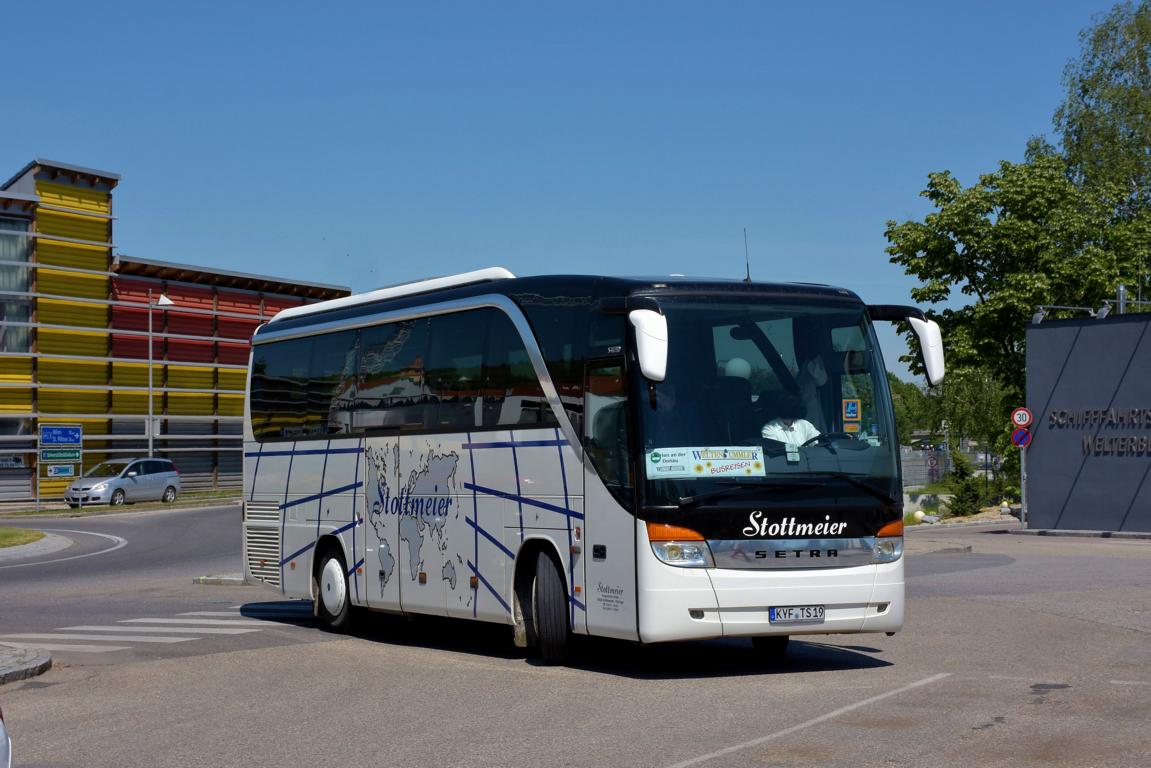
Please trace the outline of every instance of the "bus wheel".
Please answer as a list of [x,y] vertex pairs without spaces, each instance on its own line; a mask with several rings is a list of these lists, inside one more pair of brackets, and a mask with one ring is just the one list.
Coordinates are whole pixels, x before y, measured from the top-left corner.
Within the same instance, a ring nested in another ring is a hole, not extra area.
[[784,659],[790,640],[789,636],[779,635],[772,635],[770,636],[758,636],[752,638],[753,647],[763,660],[770,662],[780,662]]
[[324,551],[319,566],[314,575],[314,612],[324,629],[332,631],[344,631],[349,627],[351,614],[346,566],[342,555],[336,548],[329,548]]
[[542,552],[538,555],[533,595],[534,620],[540,654],[545,664],[565,664],[569,657],[570,635],[567,598],[563,579],[551,557]]

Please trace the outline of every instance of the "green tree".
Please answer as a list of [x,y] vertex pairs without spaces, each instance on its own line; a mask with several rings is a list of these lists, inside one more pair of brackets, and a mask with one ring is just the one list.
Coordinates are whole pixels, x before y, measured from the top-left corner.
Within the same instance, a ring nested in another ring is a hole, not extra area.
[[[920,221],[886,222],[889,259],[922,283],[910,292],[916,303],[942,305],[930,313],[942,328],[949,369],[968,368],[995,371],[1012,402],[1022,402],[1024,394],[1024,330],[1038,305],[1100,306],[1122,282],[1132,283],[1140,273],[1141,254],[1151,248],[1151,219],[1145,211],[1135,216],[1121,213],[1115,197],[1100,188],[1087,189],[1073,182],[1064,159],[1049,145],[1033,139],[1024,163],[1001,162],[997,171],[981,176],[976,184],[966,188],[948,172],[930,173],[924,195],[936,209]],[[914,335],[906,334],[913,353],[905,359],[914,370],[921,371]]]
[[1101,17],[1096,24],[1080,32],[1081,50],[1079,58],[1069,62],[1064,71],[1065,99],[1055,114],[1054,122],[1074,177],[1088,186],[1114,187],[1129,208],[1151,203],[1151,89],[1151,4],[1123,2]]
[[904,381],[888,371],[887,376],[893,403],[897,432],[900,442],[904,444],[909,443],[912,432],[923,431],[934,433],[939,431],[940,417],[939,398],[925,391],[914,383]]

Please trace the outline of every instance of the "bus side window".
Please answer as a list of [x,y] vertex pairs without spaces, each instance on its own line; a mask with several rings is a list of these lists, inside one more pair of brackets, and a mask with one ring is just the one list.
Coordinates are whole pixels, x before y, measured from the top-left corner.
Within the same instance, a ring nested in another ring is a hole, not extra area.
[[307,394],[308,362],[313,344],[313,337],[295,339],[258,345],[254,349],[252,366],[250,407],[252,427],[255,438],[261,441],[284,437],[299,437],[306,419],[308,407]]
[[449,429],[468,430],[478,425],[475,412],[476,395],[481,383],[484,339],[487,311],[479,310],[442,315],[430,318],[428,351],[426,363],[427,396],[423,416],[423,425],[430,429]]
[[490,310],[489,334],[484,357],[484,381],[482,389],[482,417],[484,426],[513,426],[518,425],[551,426],[557,423],[553,412],[545,397],[537,375],[532,365],[523,341],[510,319],[499,310]]
[[376,427],[397,427],[422,423],[424,399],[426,395],[424,364],[428,320],[418,319],[365,328],[361,332],[359,374],[352,427],[357,430]]
[[622,362],[616,361],[601,361],[588,364],[585,386],[585,442],[590,456],[604,482],[609,488],[626,489],[632,487],[629,471],[629,420]]

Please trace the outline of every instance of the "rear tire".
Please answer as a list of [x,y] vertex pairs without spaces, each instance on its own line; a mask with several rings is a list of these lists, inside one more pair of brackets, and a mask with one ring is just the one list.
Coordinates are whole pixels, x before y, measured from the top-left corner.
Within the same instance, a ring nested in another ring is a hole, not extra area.
[[351,622],[351,612],[346,565],[342,553],[332,547],[324,551],[318,567],[313,575],[314,583],[314,612],[324,629],[336,632],[344,632],[349,629]]
[[538,555],[533,593],[534,621],[540,655],[544,664],[555,665],[566,663],[570,657],[570,635],[568,601],[563,578],[552,558],[542,552]]
[[171,486],[166,487],[161,500],[164,503],[173,503],[177,496],[175,488]]
[[771,663],[781,663],[785,658],[790,640],[790,636],[780,635],[772,635],[770,636],[758,636],[752,638],[753,647],[762,660]]

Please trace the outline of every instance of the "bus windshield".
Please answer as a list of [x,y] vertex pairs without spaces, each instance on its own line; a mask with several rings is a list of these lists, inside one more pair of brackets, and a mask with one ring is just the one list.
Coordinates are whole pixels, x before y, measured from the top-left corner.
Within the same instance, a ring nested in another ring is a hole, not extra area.
[[828,504],[831,497],[858,506],[898,504],[898,451],[884,366],[865,307],[856,300],[800,301],[712,295],[659,297],[659,304],[667,319],[669,343],[666,379],[655,384],[636,374],[632,384],[638,408],[646,506],[786,505]]

